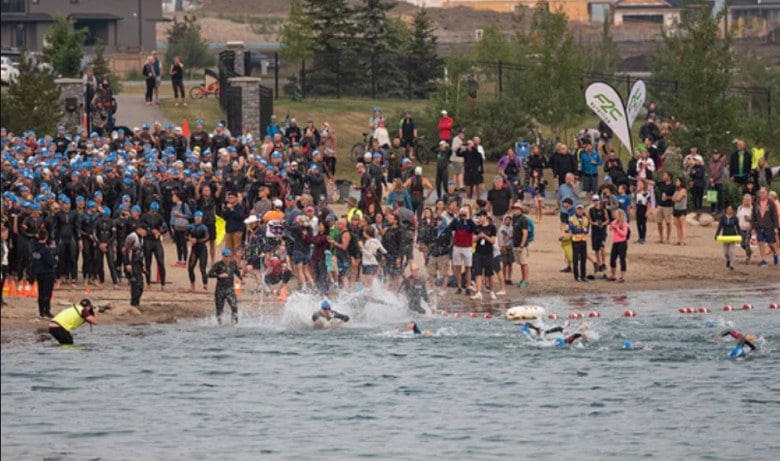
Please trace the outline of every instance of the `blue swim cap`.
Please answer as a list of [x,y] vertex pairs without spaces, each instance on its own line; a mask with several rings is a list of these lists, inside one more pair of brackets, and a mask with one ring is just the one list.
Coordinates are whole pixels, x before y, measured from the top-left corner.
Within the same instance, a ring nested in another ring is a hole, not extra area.
[[740,345],[736,345],[730,352],[729,356],[732,358],[741,358],[746,356],[744,349],[745,348]]
[[202,218],[203,216],[203,212],[201,211],[197,211],[194,213],[194,217],[197,218]]
[[327,310],[331,308],[331,303],[327,300],[323,300],[321,304],[321,309],[325,309]]
[[97,190],[94,193],[94,197],[101,196],[103,195],[102,192],[103,191]]
[[555,343],[556,346],[562,346],[566,344],[564,339],[562,338],[556,338]]
[[523,325],[522,329],[521,327],[521,332],[523,333],[530,334],[530,329],[528,325]]
[[76,197],[76,201],[77,203],[82,202],[86,201],[85,200],[83,196],[80,195]]
[[713,328],[714,326],[714,321],[712,320],[708,320],[705,322],[705,326],[708,328]]
[[97,206],[95,202],[91,200],[87,202],[87,208],[95,208]]
[[127,201],[131,200],[131,196],[127,194],[125,194],[124,196],[123,194],[122,201]]
[[135,205],[131,207],[131,211],[134,212],[141,213],[141,209],[140,206],[136,205]]
[[632,349],[632,343],[629,341],[625,341],[623,344],[623,349],[628,350]]
[[112,213],[110,208],[108,207],[104,207],[103,211],[103,215],[106,217],[111,217],[111,215]]
[[158,211],[159,209],[159,203],[155,201],[153,201],[150,205],[150,210],[154,211]]
[[222,256],[231,256],[232,254],[230,249],[228,248],[223,248],[222,252]]

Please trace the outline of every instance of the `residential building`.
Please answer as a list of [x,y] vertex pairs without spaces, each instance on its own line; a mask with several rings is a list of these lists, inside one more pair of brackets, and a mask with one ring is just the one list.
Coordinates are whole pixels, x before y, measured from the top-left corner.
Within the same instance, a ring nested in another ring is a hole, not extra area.
[[102,40],[109,52],[136,52],[153,50],[156,46],[156,22],[164,20],[162,13],[162,4],[160,0],[0,0],[0,40],[3,48],[26,48],[31,51],[40,51],[44,43],[44,38],[50,29],[55,13],[74,19],[76,28],[86,28],[88,32],[86,46],[94,45],[98,40]]

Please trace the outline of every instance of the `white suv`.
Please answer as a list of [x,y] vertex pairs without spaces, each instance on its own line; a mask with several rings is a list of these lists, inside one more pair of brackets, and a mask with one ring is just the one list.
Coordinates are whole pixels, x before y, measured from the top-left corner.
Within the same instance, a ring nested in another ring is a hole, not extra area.
[[15,82],[18,77],[20,72],[15,66],[13,62],[9,57],[5,56],[0,56],[0,82],[3,85],[9,85],[13,82]]

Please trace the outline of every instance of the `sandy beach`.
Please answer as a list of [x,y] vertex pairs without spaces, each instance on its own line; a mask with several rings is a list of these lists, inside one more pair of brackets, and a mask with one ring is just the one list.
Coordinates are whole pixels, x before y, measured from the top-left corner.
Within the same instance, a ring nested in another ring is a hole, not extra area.
[[[678,308],[674,300],[663,296],[667,290],[709,287],[734,287],[780,283],[780,266],[757,267],[755,253],[751,265],[744,265],[744,251],[737,249],[736,271],[726,269],[722,246],[714,241],[715,227],[688,226],[688,244],[684,246],[656,243],[658,239],[656,223],[648,223],[647,244],[635,244],[636,228],[632,223],[632,240],[628,252],[628,270],[623,284],[601,280],[601,274],[588,283],[575,283],[571,274],[559,272],[564,266],[563,255],[558,237],[559,227],[557,215],[545,215],[541,223],[536,224],[535,239],[530,248],[530,285],[526,288],[509,287],[506,295],[491,303],[488,298],[483,302],[473,301],[462,295],[449,294],[440,299],[438,308],[453,311],[492,311],[499,313],[508,306],[523,304],[527,297],[553,295],[572,297],[587,296],[592,293],[607,293],[622,296],[634,291],[657,290],[659,303],[673,311]],[[173,242],[168,238],[165,243],[168,284],[163,292],[157,284],[146,287],[142,300],[141,312],[129,306],[129,289],[126,284],[120,290],[91,288],[90,296],[102,303],[111,302],[111,309],[98,316],[101,324],[116,324],[139,325],[151,323],[174,323],[181,319],[213,316],[213,282],[209,284],[210,292],[188,293],[189,283],[186,268],[170,267],[176,254]],[[2,341],[28,333],[47,332],[48,321],[37,318],[37,300],[30,298],[7,297],[8,306],[1,308]],[[285,306],[274,297],[252,293],[255,281],[247,281],[238,300],[240,313],[247,315],[273,315],[281,312]],[[84,285],[68,286],[55,291],[53,305],[56,312],[87,295]],[[513,279],[519,281],[519,267],[515,264]],[[592,272],[592,265],[588,263],[588,272]]]

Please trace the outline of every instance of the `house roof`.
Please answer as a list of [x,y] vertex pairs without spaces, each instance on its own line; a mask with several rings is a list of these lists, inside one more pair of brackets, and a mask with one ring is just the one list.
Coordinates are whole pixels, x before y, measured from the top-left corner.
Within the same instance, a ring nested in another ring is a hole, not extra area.
[[73,13],[67,16],[72,19],[81,20],[92,20],[115,21],[122,20],[123,18],[119,16],[113,14],[107,13]]
[[9,14],[5,13],[0,16],[0,22],[5,23],[30,22],[53,22],[53,19],[51,15],[47,13],[31,13],[18,15],[14,14]]
[[680,9],[683,5],[683,0],[619,0],[614,4],[615,8],[632,9]]

